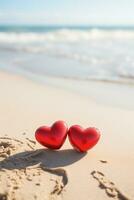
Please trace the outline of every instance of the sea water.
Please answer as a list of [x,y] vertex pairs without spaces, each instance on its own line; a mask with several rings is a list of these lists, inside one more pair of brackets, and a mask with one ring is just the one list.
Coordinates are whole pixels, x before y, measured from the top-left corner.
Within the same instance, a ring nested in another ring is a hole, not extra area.
[[75,26],[73,27],[53,26],[0,26],[0,68],[3,69],[13,71],[25,71],[25,73],[31,73],[38,77],[41,76],[59,77],[71,79],[106,81],[124,83],[134,83],[134,28],[126,27],[89,27]]

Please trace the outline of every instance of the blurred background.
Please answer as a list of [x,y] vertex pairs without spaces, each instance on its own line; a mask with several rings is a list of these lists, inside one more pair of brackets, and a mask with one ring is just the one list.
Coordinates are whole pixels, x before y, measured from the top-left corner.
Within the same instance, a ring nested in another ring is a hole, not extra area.
[[[54,85],[58,87],[68,88],[74,91],[79,92],[85,95],[94,94],[98,99],[101,94],[106,93],[102,101],[111,102],[118,106],[122,105],[127,108],[134,109],[133,101],[134,97],[132,97],[134,80],[134,17],[133,12],[134,4],[134,0],[111,0],[93,0],[95,1],[87,0],[82,1],[80,0],[28,0],[19,1],[15,0],[5,0],[0,2],[0,69],[23,75],[33,79]],[[89,88],[93,83],[89,81],[95,81],[97,85]],[[110,87],[114,88],[109,97],[109,89]],[[99,82],[100,92],[96,91],[95,88],[98,87],[98,83]],[[120,93],[115,89],[116,87],[120,88]],[[119,87],[123,84],[123,88]],[[131,101],[130,100],[130,95],[132,96]],[[73,84],[69,81],[74,81]]]

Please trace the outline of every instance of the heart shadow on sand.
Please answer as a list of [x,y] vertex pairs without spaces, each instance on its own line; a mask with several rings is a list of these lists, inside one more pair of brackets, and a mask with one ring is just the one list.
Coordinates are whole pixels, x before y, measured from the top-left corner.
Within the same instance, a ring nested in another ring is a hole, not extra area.
[[[70,165],[78,161],[83,158],[86,154],[87,153],[80,153],[72,149],[60,150],[56,151],[48,149],[37,149],[35,150],[26,150],[9,156],[0,161],[0,171],[6,173],[6,170],[10,170],[12,171],[16,170],[20,171],[22,170],[25,174],[25,170],[31,170],[33,169],[37,171],[40,170],[56,175],[61,177],[62,183],[63,184],[58,184],[58,186],[56,186],[56,190],[58,195],[62,192],[64,187],[67,185],[68,181],[68,175],[66,170],[61,167],[64,167]],[[1,142],[3,143],[1,144],[4,148],[11,147],[10,143]],[[5,139],[9,139],[10,141],[10,138],[3,138]]]
[[17,169],[24,169],[27,167],[33,166],[38,164],[42,165],[47,168],[51,168],[64,167],[68,165],[70,165],[78,161],[83,158],[86,154],[87,153],[81,153],[77,152],[74,150],[70,149],[64,150],[54,151],[47,149],[37,149],[37,150],[21,152],[8,157],[1,161],[0,162],[0,169],[6,169],[10,170]]

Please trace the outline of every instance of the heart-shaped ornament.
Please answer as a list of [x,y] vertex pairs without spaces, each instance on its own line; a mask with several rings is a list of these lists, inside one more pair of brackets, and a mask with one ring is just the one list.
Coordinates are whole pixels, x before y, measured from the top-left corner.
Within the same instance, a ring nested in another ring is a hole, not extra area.
[[71,127],[70,128],[68,132],[68,134],[69,140],[73,147],[77,150],[81,152],[85,152],[90,149],[94,146],[95,146],[98,141],[100,137],[100,133],[99,130],[93,127],[87,128],[88,129],[83,129],[82,127],[78,125],[75,125]]
[[53,149],[59,149],[63,144],[67,136],[67,130],[68,130],[67,126],[64,121],[56,121],[51,127],[45,126],[43,126],[37,129],[35,133],[35,137],[38,142],[42,145],[48,148]]

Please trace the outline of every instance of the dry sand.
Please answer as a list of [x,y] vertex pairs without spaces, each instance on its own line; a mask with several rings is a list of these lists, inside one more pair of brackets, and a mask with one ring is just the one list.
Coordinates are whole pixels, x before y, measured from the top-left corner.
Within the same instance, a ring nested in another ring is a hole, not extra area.
[[[80,200],[103,200],[114,199],[123,200],[134,199],[134,175],[133,171],[134,167],[134,124],[133,126],[134,111],[107,106],[94,102],[90,99],[61,89],[57,89],[35,83],[19,76],[11,75],[1,72],[0,75],[0,138],[0,200],[21,200],[34,199],[41,200],[58,199],[71,200],[75,199]],[[42,125],[50,125],[55,121],[60,119],[65,120],[69,126],[77,123],[85,127],[92,126],[99,128],[102,134],[100,142],[91,150],[87,153],[83,154],[74,151],[67,140],[63,147],[58,151],[53,151],[45,149],[35,142],[34,135],[35,129]]]

